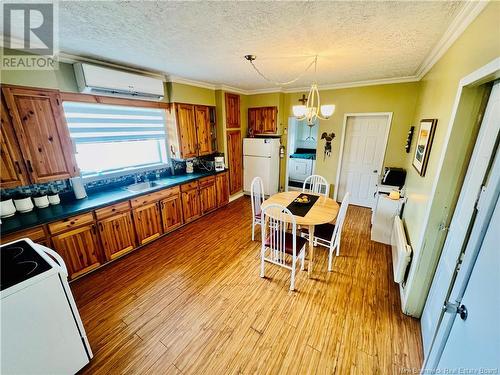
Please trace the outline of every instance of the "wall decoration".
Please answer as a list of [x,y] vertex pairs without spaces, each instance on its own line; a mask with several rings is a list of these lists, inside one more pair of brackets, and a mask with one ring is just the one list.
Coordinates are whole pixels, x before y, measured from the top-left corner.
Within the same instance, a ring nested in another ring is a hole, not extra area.
[[411,144],[414,132],[414,126],[411,126],[408,132],[407,137],[406,143],[405,145],[405,149],[406,153],[408,153],[410,152]]
[[436,126],[437,122],[437,119],[424,119],[420,121],[420,126],[419,130],[417,134],[417,140],[414,157],[412,163],[414,167],[420,175],[420,176],[424,176],[426,171]]
[[332,146],[331,143],[332,141],[335,137],[335,133],[331,132],[333,133],[328,134],[325,132],[323,132],[321,136],[321,139],[325,139],[324,154],[324,160],[326,160],[326,156],[330,157],[331,155]]

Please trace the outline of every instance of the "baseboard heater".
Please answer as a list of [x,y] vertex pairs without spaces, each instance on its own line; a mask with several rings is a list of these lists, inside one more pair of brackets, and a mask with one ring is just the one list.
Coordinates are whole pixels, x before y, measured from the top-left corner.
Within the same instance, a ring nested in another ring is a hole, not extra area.
[[410,261],[411,257],[412,248],[408,244],[405,232],[402,221],[399,216],[396,216],[394,220],[393,229],[391,236],[392,256],[393,269],[394,279],[395,282],[400,284],[404,281],[406,270]]

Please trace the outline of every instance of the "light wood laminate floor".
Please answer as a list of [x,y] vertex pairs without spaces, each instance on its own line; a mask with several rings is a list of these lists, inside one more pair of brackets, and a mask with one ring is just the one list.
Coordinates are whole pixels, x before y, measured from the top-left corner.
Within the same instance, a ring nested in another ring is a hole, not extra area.
[[221,209],[73,283],[72,287],[95,357],[81,373],[96,374],[114,373],[143,374],[396,374],[403,368],[419,368],[422,361],[422,348],[418,321],[401,313],[398,287],[392,280],[390,247],[369,241],[370,210],[351,205],[347,214],[339,257],[335,258],[333,272],[327,273],[327,251],[319,246],[315,253],[315,268],[312,280],[308,279],[306,270],[298,273],[295,292],[289,292],[289,271],[270,264],[266,266],[266,279],[259,278],[259,241],[251,242],[251,211],[249,198],[241,198]]

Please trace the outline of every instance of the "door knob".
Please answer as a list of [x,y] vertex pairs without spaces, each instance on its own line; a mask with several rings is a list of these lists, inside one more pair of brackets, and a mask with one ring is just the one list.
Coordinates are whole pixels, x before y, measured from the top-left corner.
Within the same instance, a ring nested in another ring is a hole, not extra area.
[[378,170],[373,170],[373,173],[378,173]]

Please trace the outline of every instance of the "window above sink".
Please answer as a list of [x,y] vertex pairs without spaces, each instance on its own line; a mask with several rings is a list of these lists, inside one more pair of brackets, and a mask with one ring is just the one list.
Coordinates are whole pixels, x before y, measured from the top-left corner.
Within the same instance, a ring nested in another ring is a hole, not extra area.
[[74,145],[76,160],[84,180],[93,180],[155,169],[168,167],[168,159],[166,148],[165,109],[77,102],[64,102],[63,106],[72,141]]

